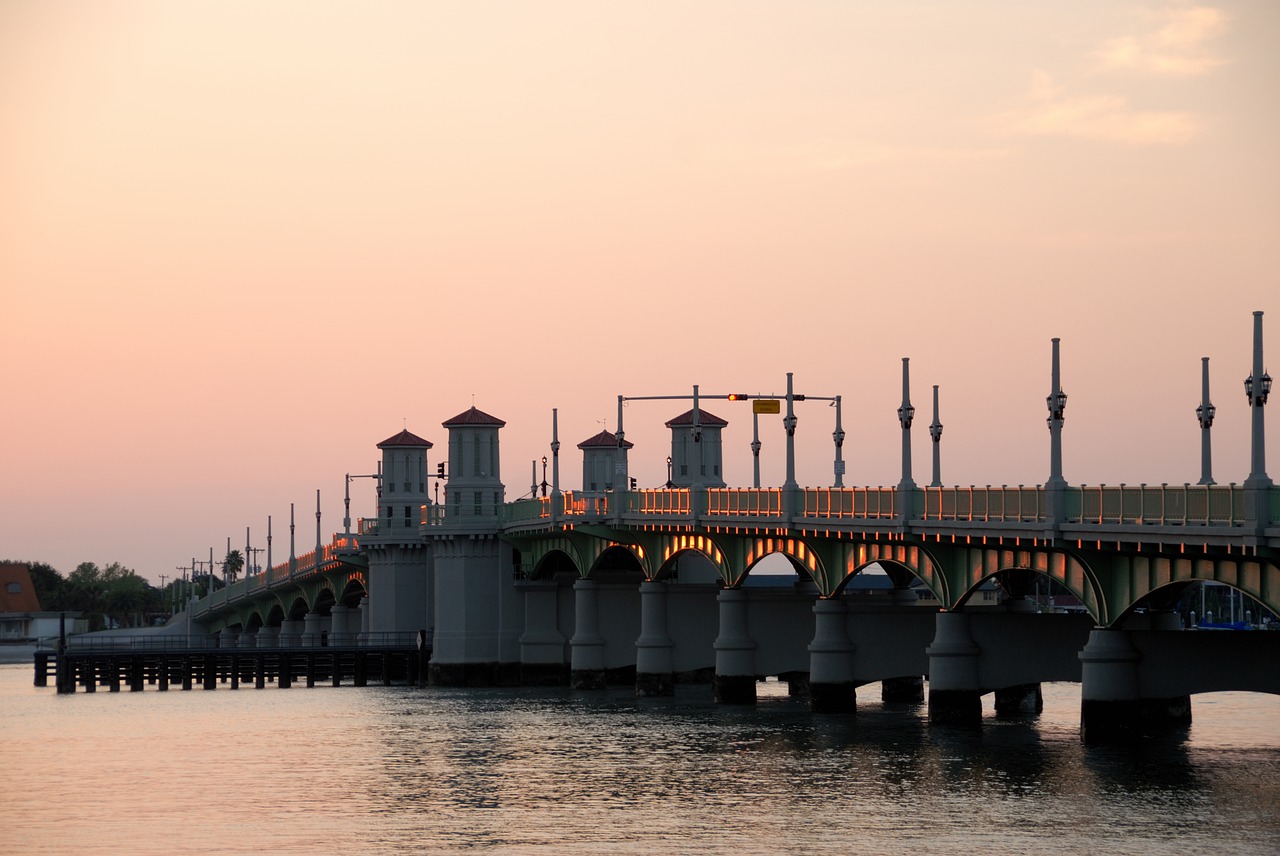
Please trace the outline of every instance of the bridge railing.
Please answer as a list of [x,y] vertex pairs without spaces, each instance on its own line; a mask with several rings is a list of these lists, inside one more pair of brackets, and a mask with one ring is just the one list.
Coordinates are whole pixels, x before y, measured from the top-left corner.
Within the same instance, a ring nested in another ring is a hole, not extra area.
[[626,492],[625,509],[627,513],[646,515],[668,515],[672,516],[689,515],[691,498],[689,488],[676,488],[674,489],[649,489]]
[[926,520],[1020,522],[1037,522],[1046,519],[1042,500],[1043,490],[1038,486],[1003,486],[925,487],[922,518]]
[[1068,513],[1073,522],[1105,524],[1190,525],[1214,525],[1235,526],[1245,524],[1247,512],[1243,487],[1236,485],[1186,485],[1090,486],[1069,489]]
[[722,488],[707,488],[706,493],[705,514],[715,516],[778,517],[783,515],[782,489],[776,488],[758,488],[744,489]]
[[855,487],[851,488],[812,488],[804,490],[804,517],[879,519],[892,518],[898,516],[896,487]]

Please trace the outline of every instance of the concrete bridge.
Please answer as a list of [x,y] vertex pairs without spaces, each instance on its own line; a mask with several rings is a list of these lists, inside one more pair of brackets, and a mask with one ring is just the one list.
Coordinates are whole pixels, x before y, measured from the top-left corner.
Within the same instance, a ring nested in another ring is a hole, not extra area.
[[[661,490],[631,490],[620,395],[618,429],[581,442],[584,491],[560,490],[558,423],[553,412],[551,484],[531,485],[533,498],[506,503],[499,456],[501,420],[473,408],[443,423],[449,434],[447,473],[427,467],[430,442],[405,431],[379,444],[378,515],[322,545],[318,510],[315,552],[245,579],[193,605],[192,619],[230,645],[314,645],[364,634],[424,629],[432,636],[431,680],[452,685],[569,683],[584,690],[626,680],[641,694],[669,694],[680,680],[706,680],[725,703],[752,703],[758,678],[777,675],[808,696],[815,710],[852,710],[858,686],[880,681],[886,700],[923,701],[926,675],[931,721],[980,721],[982,696],[993,692],[997,712],[1038,711],[1041,681],[1083,681],[1082,733],[1099,742],[1190,721],[1190,694],[1231,689],[1280,693],[1280,633],[1187,631],[1180,604],[1200,582],[1226,585],[1280,615],[1280,494],[1265,473],[1264,407],[1271,382],[1262,368],[1261,313],[1254,313],[1254,367],[1246,384],[1252,419],[1252,472],[1242,485],[1218,485],[1212,480],[1207,362],[1201,408],[1203,478],[1198,485],[1072,486],[1061,475],[1061,436],[1065,406],[1054,339],[1049,397],[1050,476],[1041,486],[942,487],[938,478],[940,429],[935,404],[933,482],[919,487],[911,477],[909,367],[903,361],[902,480],[892,487],[842,487],[838,395],[834,487],[801,489],[795,481],[793,383],[771,406],[786,406],[787,474],[782,487],[729,488],[720,478],[719,420],[702,403],[737,396],[691,395],[693,409],[673,418],[670,484]],[[782,557],[793,572],[780,587],[752,574],[768,557]],[[446,484],[444,501],[432,502],[427,485],[438,476]],[[1078,606],[1074,614],[1053,608],[1047,591]]]

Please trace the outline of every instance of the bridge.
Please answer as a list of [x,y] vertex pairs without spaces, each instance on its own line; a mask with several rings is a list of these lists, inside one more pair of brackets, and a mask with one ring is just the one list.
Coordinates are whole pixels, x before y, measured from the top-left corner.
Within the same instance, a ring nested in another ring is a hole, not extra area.
[[[787,474],[781,487],[729,488],[720,479],[719,419],[702,406],[709,399],[694,386],[691,410],[671,420],[673,469],[666,489],[631,490],[620,397],[617,433],[604,432],[581,443],[585,491],[560,489],[558,422],[553,411],[552,483],[532,498],[506,502],[500,476],[499,433],[505,422],[473,407],[450,420],[445,500],[432,503],[427,455],[433,444],[405,430],[379,444],[378,515],[322,544],[318,509],[315,551],[233,584],[191,605],[191,620],[231,647],[345,643],[363,634],[425,630],[433,639],[430,678],[438,684],[568,684],[587,689],[622,680],[644,695],[669,694],[680,680],[709,680],[718,701],[750,704],[760,677],[777,676],[808,696],[815,710],[852,710],[858,687],[879,681],[888,700],[923,701],[926,675],[931,721],[971,723],[982,719],[981,696],[994,692],[997,712],[1036,711],[1043,680],[1082,681],[1082,732],[1091,740],[1123,739],[1136,731],[1186,724],[1191,694],[1229,689],[1280,693],[1280,633],[1188,631],[1187,595],[1206,582],[1244,593],[1272,616],[1280,613],[1280,494],[1265,472],[1264,408],[1272,381],[1263,370],[1261,313],[1254,313],[1254,368],[1246,383],[1252,420],[1251,473],[1243,484],[1218,485],[1212,480],[1207,362],[1201,408],[1203,478],[1196,484],[1070,486],[1061,475],[1061,436],[1066,399],[1059,382],[1058,341],[1053,340],[1049,417],[1050,475],[1036,486],[945,487],[937,482],[940,426],[934,403],[934,483],[918,487],[911,472],[909,369],[903,360],[902,480],[892,487],[842,487],[837,414],[835,485],[801,489],[794,479],[795,396],[789,374],[786,396]],[[751,576],[767,557],[782,557],[794,572],[781,587]],[[1052,607],[1047,591],[1078,606],[1074,613]],[[868,570],[884,582],[868,590]]]

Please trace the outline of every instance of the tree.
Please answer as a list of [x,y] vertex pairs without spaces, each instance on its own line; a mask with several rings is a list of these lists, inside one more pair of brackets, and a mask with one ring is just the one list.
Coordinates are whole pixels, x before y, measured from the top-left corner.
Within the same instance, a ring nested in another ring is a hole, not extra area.
[[103,603],[106,614],[120,626],[135,627],[142,623],[142,616],[148,605],[150,584],[132,570],[117,563],[113,563],[101,571],[104,587]]
[[244,566],[244,558],[238,550],[231,550],[227,554],[222,566],[225,581],[228,584],[235,582],[240,572]]
[[103,610],[105,598],[105,585],[101,571],[94,562],[82,562],[66,579],[66,601],[65,605],[67,609],[81,612],[87,617],[90,630],[102,629],[105,625]]

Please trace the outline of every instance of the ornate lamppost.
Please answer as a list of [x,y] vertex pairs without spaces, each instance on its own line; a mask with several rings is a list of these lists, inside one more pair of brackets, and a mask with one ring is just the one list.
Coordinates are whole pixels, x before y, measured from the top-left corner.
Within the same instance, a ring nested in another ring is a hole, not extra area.
[[1202,473],[1198,485],[1215,485],[1211,472],[1211,436],[1210,431],[1216,413],[1216,409],[1210,400],[1209,385],[1209,357],[1202,357],[1202,402],[1196,409],[1196,415],[1202,431],[1201,437],[1202,455],[1201,465]]
[[939,420],[939,386],[935,384],[933,388],[933,420],[930,426],[930,435],[932,442],[932,474],[931,487],[941,487],[942,483],[940,477],[940,441],[943,431],[943,426]]
[[899,490],[914,490],[916,486],[912,477],[912,468],[910,431],[914,417],[915,409],[910,402],[909,393],[909,358],[905,357],[902,360],[902,401],[897,413],[902,431],[902,449],[901,453],[902,469],[902,477],[898,486]]

